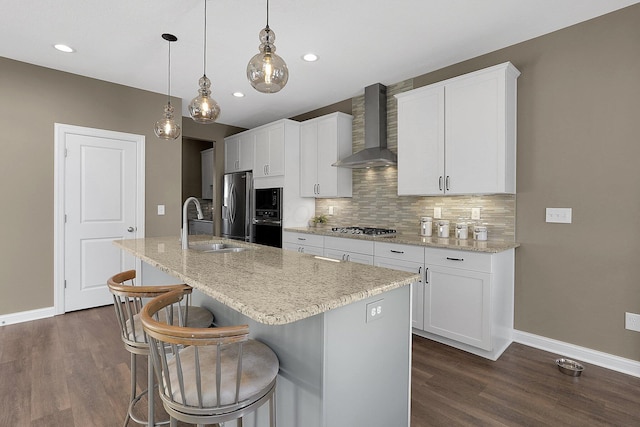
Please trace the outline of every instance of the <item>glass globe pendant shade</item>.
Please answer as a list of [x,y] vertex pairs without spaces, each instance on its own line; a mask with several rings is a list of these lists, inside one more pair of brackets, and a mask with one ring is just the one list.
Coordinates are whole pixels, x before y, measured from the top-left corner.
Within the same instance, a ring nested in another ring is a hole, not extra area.
[[275,53],[276,49],[275,43],[275,33],[267,26],[260,33],[259,37],[261,42],[259,49],[260,52],[251,58],[247,67],[247,77],[252,86],[258,91],[264,93],[275,93],[281,90],[286,84],[288,80],[288,69],[284,60]]
[[204,74],[199,80],[199,89],[198,91],[199,95],[194,98],[190,103],[188,107],[189,113],[192,119],[198,123],[207,124],[215,122],[220,113],[220,107],[214,99],[210,97],[211,92],[210,90],[211,82]]
[[173,118],[173,113],[174,109],[169,102],[164,108],[164,118],[156,122],[154,129],[155,134],[158,138],[167,140],[176,139],[180,136],[181,132],[180,126],[175,122]]

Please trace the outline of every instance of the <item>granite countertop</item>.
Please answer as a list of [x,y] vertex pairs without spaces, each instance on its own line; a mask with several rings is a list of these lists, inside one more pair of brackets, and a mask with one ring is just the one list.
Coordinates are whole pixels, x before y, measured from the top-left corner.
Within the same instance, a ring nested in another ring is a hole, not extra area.
[[115,245],[139,258],[143,261],[173,276],[199,290],[205,294],[258,322],[269,325],[278,325],[290,323],[419,281],[420,276],[416,274],[348,262],[337,262],[282,249],[218,238],[190,236],[190,242],[226,243],[249,248],[245,251],[233,253],[204,253],[190,249],[183,251],[177,236],[113,241]]
[[389,237],[351,234],[333,232],[330,227],[317,226],[316,227],[284,228],[285,231],[353,239],[368,240],[378,242],[404,244],[420,246],[491,253],[496,253],[519,247],[520,243],[494,240],[480,241],[471,239],[439,238],[437,236],[427,237],[423,237],[419,235],[405,234],[400,233],[394,236]]

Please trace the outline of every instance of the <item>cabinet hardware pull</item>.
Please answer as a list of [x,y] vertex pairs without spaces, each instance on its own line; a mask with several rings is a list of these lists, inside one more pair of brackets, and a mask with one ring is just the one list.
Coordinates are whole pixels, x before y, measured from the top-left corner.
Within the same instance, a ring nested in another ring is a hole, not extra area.
[[393,250],[389,250],[393,253],[404,254],[404,251]]
[[[422,273],[422,266],[419,266],[418,273],[419,274],[421,275]],[[422,275],[421,277],[418,282],[422,282]]]
[[318,190],[318,193],[316,194],[320,195],[320,185],[318,182],[317,186]]
[[428,275],[429,270],[427,267],[425,270],[425,284],[429,284]]
[[306,238],[302,238],[298,237],[297,239],[302,241],[306,240]]
[[464,259],[462,258],[458,258],[446,257],[447,260],[456,261],[464,261]]
[[442,185],[443,181],[443,177],[441,175],[439,178],[439,190],[441,191],[443,190]]
[[348,254],[346,254],[346,260],[349,261],[350,261],[350,255]]
[[449,191],[450,189],[450,176],[447,176],[446,179],[446,191]]

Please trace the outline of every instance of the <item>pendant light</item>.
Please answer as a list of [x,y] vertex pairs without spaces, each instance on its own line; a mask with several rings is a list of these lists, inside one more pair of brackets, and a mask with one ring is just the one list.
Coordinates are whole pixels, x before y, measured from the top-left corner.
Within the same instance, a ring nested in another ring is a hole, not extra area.
[[171,34],[164,33],[166,34],[162,34],[162,38],[168,42],[169,49],[168,50],[168,83],[167,104],[164,108],[164,118],[156,122],[154,130],[157,137],[165,140],[176,139],[181,135],[181,127],[174,121],[173,116],[174,109],[170,101],[170,86],[171,78],[170,74],[171,70],[171,43],[177,41],[177,37]]
[[269,1],[267,0],[267,20],[266,27],[260,31],[259,38],[261,43],[259,47],[260,52],[251,59],[247,67],[247,77],[252,86],[258,91],[264,93],[275,93],[281,90],[286,84],[288,80],[288,69],[284,60],[279,56],[275,54],[276,48],[274,44],[276,36],[269,26]]
[[188,106],[189,114],[194,121],[203,124],[211,124],[217,119],[220,113],[220,108],[216,101],[210,96],[211,92],[210,88],[212,84],[206,75],[206,53],[207,27],[206,20],[207,16],[206,7],[207,1],[204,0],[204,44],[203,75],[199,80],[199,87],[198,91],[199,95],[194,98]]

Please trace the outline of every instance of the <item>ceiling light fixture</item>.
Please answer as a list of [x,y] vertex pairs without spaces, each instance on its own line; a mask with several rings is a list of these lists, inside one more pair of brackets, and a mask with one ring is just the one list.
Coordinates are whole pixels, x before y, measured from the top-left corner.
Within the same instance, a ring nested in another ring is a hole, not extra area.
[[180,126],[174,121],[173,116],[174,109],[170,102],[171,62],[171,43],[177,41],[177,37],[171,34],[164,33],[166,34],[162,34],[162,38],[168,42],[169,49],[168,50],[168,81],[167,104],[164,108],[164,118],[156,122],[154,130],[157,137],[165,140],[176,139],[180,136],[181,130]]
[[56,44],[55,43],[54,48],[62,52],[67,53],[73,53],[75,50],[69,46],[64,44]]
[[188,106],[189,114],[194,121],[203,124],[211,124],[217,119],[220,113],[220,108],[216,101],[210,96],[211,92],[210,88],[212,84],[206,75],[206,53],[207,27],[206,20],[207,16],[206,7],[207,1],[204,0],[204,52],[203,59],[204,67],[203,75],[199,80],[199,87],[198,91],[199,95],[194,98]]
[[276,38],[275,33],[269,28],[269,0],[267,0],[267,18],[266,27],[260,31],[259,36],[261,43],[259,47],[260,52],[251,58],[247,67],[247,77],[252,86],[258,91],[264,93],[275,93],[281,90],[286,84],[288,80],[288,69],[284,60],[279,56],[275,54],[276,48],[274,44]]
[[303,55],[302,59],[307,62],[314,62],[318,60],[318,56],[316,54],[312,53],[308,53],[304,55]]

